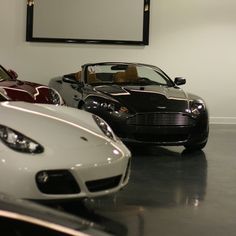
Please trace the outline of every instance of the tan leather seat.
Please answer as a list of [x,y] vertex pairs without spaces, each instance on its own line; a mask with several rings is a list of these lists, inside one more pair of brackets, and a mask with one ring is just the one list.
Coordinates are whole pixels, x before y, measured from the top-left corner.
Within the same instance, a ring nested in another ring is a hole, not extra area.
[[87,82],[88,84],[92,84],[101,83],[102,81],[98,79],[97,78],[95,73],[89,73],[87,76]]
[[127,82],[137,82],[138,80],[138,75],[136,66],[129,65],[126,70],[125,73],[125,77]]
[[81,82],[81,71],[79,71],[75,73],[75,79],[80,82]]
[[126,82],[125,72],[118,72],[114,74],[114,82],[117,83],[122,83]]
[[114,82],[121,83],[127,83],[125,82],[129,83],[136,82],[138,81],[138,74],[136,66],[130,65],[129,65],[126,70],[125,72],[118,72],[114,74]]

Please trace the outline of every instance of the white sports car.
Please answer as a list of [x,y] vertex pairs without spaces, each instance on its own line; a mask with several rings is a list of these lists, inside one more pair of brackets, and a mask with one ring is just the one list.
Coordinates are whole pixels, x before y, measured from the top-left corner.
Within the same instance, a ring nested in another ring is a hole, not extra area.
[[[12,102],[6,101],[0,103],[0,112],[1,116],[0,129],[0,191],[21,198],[39,200],[51,200],[67,199],[85,197],[94,197],[113,193],[121,189],[128,183],[130,171],[130,165],[131,153],[121,141],[116,136],[108,125],[100,118],[87,112],[68,107],[42,104],[33,104],[21,102]],[[3,95],[0,100],[4,100]]]

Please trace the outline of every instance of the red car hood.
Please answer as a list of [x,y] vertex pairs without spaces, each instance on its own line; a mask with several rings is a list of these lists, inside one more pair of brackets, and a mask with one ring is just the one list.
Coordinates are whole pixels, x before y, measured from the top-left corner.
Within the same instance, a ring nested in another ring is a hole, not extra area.
[[17,81],[4,81],[0,82],[0,87],[3,93],[12,100],[15,101],[22,101],[36,103],[50,103],[51,98],[49,97],[51,96],[49,92],[51,90],[46,86],[30,82],[15,80]]

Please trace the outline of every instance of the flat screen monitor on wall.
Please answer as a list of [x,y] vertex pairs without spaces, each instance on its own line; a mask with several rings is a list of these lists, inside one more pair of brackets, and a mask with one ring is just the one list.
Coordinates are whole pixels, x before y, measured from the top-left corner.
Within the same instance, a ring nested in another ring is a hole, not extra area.
[[142,45],[148,45],[149,41],[149,24],[150,0],[27,0],[27,25],[26,40],[32,42],[48,42],[71,43],[90,43],[113,44]]

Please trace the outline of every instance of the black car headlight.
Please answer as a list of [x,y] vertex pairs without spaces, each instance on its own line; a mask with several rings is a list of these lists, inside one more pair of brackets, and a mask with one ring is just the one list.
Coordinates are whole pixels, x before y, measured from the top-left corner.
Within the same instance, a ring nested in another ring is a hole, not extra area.
[[44,149],[40,144],[33,140],[27,137],[21,133],[14,130],[8,127],[1,125],[0,126],[0,138],[3,143],[10,148],[16,151],[24,153],[38,154],[43,152],[45,150]]
[[104,103],[100,103],[100,107],[105,110],[109,112],[114,114],[115,115],[121,115],[128,114],[129,112],[128,108],[119,104],[112,103],[106,102],[102,102]]
[[102,119],[99,117],[95,115],[91,115],[94,117],[93,118],[98,126],[101,130],[106,136],[114,141],[117,141],[117,138],[110,126]]
[[205,104],[203,102],[199,101],[191,101],[190,104],[190,111],[193,118],[197,118],[201,113],[205,111],[206,107],[205,109]]
[[55,90],[51,88],[49,89],[51,90],[49,90],[51,102],[56,105],[63,105],[63,103],[64,103],[62,98],[60,94]]

